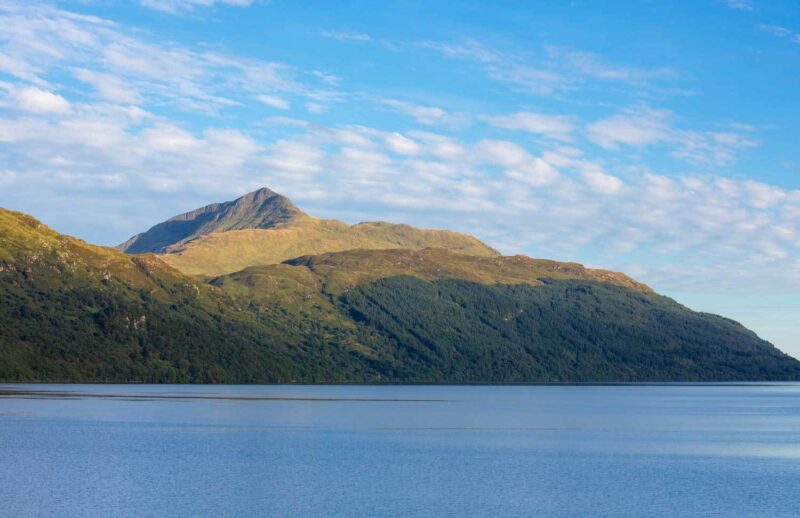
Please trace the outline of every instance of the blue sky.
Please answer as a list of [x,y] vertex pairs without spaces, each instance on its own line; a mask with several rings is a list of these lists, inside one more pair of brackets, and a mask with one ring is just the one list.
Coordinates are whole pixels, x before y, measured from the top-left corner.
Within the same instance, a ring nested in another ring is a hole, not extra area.
[[286,194],[310,214],[353,222],[380,219],[470,232],[502,250],[621,270],[692,307],[738,319],[786,351],[800,357],[800,72],[800,5],[795,1],[742,0],[521,2],[497,1],[306,2],[242,0],[175,0],[39,2],[0,1],[0,205],[32,213],[56,229],[101,244],[115,244],[178,212],[234,197],[264,185]]

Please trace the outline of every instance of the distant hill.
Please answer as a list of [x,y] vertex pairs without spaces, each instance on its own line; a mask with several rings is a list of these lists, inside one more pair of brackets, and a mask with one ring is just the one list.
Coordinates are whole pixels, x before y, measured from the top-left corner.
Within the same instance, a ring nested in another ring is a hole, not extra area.
[[438,247],[478,256],[497,256],[498,252],[474,237],[447,230],[418,229],[410,226],[378,222],[368,222],[350,226],[340,221],[312,218],[298,209],[286,198],[267,189],[261,189],[231,202],[210,205],[172,218],[129,240],[117,248],[128,253],[152,252],[161,254],[164,261],[187,274],[211,276],[234,272],[249,266],[274,264],[297,256],[354,249],[382,249],[403,248],[417,250],[430,247]]
[[[486,254],[470,254],[443,248],[356,249],[304,255],[278,263],[257,265],[211,278],[188,275],[163,261],[176,254],[126,254],[59,234],[28,215],[0,209],[0,381],[218,382],[235,383],[404,382],[671,381],[800,380],[800,364],[734,321],[690,310],[620,273],[588,269],[578,264]],[[201,225],[237,225],[230,205]],[[197,239],[251,231],[255,229],[214,231]],[[405,227],[391,230],[392,235],[425,235]],[[386,224],[367,224],[366,231],[382,233]],[[253,219],[269,225],[267,217]]]

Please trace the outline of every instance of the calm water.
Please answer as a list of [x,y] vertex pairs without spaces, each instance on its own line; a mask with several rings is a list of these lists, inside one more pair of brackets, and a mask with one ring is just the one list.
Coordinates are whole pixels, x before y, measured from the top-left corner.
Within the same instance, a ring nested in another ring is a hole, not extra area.
[[621,386],[160,386],[0,385],[0,516],[366,516],[800,516],[800,384],[777,385]]

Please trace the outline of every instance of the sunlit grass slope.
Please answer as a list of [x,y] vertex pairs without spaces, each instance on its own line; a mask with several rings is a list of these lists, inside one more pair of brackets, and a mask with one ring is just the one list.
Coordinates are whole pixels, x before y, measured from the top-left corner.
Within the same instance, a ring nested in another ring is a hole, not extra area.
[[400,248],[418,250],[430,247],[438,247],[478,256],[497,256],[497,252],[474,237],[446,230],[417,229],[409,226],[384,223],[363,223],[351,226],[338,221],[303,218],[288,225],[267,229],[251,229],[212,233],[201,237],[169,253],[160,256],[162,260],[184,273],[195,275],[212,276],[238,271],[250,266],[274,264],[299,256],[358,249],[389,249]]
[[153,252],[161,254],[164,261],[183,272],[191,275],[212,276],[234,272],[250,266],[275,264],[294,257],[359,248],[372,249],[404,248],[417,250],[429,247],[438,247],[480,256],[499,255],[496,251],[471,236],[451,231],[419,229],[410,226],[378,222],[367,222],[351,226],[339,221],[313,218],[302,212],[289,199],[266,188],[262,188],[229,202],[216,203],[173,217],[130,239],[117,248],[129,253]]

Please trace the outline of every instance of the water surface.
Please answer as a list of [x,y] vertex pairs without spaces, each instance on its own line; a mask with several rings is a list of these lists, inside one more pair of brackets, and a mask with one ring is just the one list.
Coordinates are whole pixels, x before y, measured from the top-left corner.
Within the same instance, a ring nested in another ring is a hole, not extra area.
[[7,516],[740,516],[798,516],[800,487],[800,384],[700,385],[526,386],[288,386],[0,385],[0,515]]

